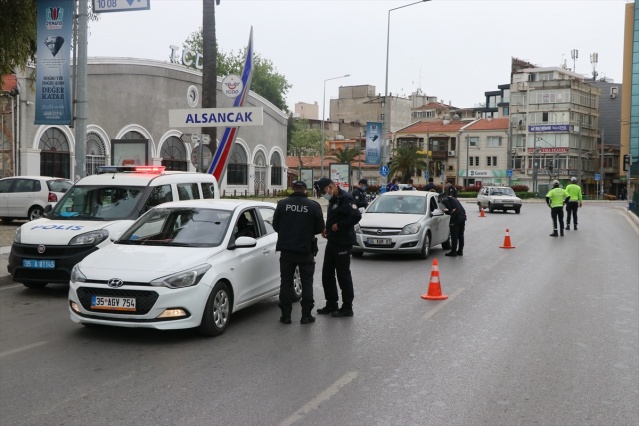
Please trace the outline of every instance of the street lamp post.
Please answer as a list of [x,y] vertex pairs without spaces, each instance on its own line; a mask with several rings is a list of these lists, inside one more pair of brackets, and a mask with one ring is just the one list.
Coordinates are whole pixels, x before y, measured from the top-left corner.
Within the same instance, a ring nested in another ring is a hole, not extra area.
[[415,2],[394,8],[388,10],[387,29],[387,44],[386,61],[385,80],[385,84],[384,107],[384,118],[382,122],[382,141],[385,146],[386,142],[386,136],[390,127],[386,125],[388,118],[388,82],[389,56],[390,24],[390,17],[392,11],[411,6],[417,4],[429,1],[431,0],[421,0]]
[[326,86],[326,82],[332,80],[348,77],[351,75],[349,74],[344,74],[346,75],[330,78],[324,80],[323,103],[322,123],[321,142],[321,177],[324,177],[324,162],[325,140],[325,108]]

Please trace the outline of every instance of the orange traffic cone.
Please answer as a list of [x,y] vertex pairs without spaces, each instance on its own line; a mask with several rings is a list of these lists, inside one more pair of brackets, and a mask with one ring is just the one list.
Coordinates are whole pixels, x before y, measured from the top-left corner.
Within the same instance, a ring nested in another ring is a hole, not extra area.
[[506,234],[504,238],[504,242],[503,245],[500,246],[500,248],[510,249],[514,249],[515,247],[516,246],[512,246],[510,237],[509,233],[509,229],[506,229]]
[[484,211],[483,207],[480,207],[480,213],[479,217],[486,217]]
[[423,294],[421,297],[424,299],[433,300],[443,300],[448,298],[448,296],[442,294],[441,286],[439,276],[438,262],[435,258],[432,265],[431,275],[427,294]]

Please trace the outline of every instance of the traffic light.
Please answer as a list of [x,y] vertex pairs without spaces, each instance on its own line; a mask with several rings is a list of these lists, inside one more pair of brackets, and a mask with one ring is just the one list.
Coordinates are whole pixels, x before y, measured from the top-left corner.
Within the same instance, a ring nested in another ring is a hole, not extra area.
[[631,162],[631,158],[629,154],[625,154],[624,156],[623,167],[623,171],[628,171],[630,167]]

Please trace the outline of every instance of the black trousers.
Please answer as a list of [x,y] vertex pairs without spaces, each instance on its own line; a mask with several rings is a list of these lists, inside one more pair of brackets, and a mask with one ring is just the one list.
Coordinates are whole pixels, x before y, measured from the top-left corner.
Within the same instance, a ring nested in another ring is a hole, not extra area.
[[553,223],[553,230],[557,232],[557,221],[559,221],[559,225],[560,225],[559,229],[563,234],[564,226],[564,215],[563,206],[559,206],[561,207],[552,207],[551,210],[551,215]]
[[464,241],[465,221],[461,222],[462,223],[456,222],[458,223],[451,224],[450,228],[451,238],[451,252],[463,251],[464,245]]
[[296,267],[299,267],[302,290],[302,298],[301,302],[302,312],[302,316],[310,316],[314,306],[313,291],[313,279],[315,268],[315,263],[313,255],[309,254],[293,252],[282,252],[280,258],[280,269],[281,279],[279,299],[282,315],[290,317],[292,309],[292,304],[294,293],[294,276]]
[[566,205],[566,224],[570,226],[571,220],[571,214],[572,212],[572,216],[574,225],[578,225],[577,213],[578,213],[579,206],[579,202],[577,201],[569,201]]
[[326,247],[322,272],[322,281],[327,307],[337,309],[339,297],[337,287],[338,282],[342,295],[342,308],[351,309],[354,297],[353,283],[350,269],[351,251],[351,247],[334,246],[329,243]]

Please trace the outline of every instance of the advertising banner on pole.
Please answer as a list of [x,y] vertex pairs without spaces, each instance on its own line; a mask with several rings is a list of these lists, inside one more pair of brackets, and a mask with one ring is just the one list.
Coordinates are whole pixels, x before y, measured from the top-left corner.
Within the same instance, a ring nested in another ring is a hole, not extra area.
[[38,0],[37,5],[37,50],[36,73],[36,107],[34,124],[47,124],[70,125],[72,121],[70,72],[73,17],[74,13],[74,0]]
[[376,122],[367,122],[366,129],[366,157],[365,164],[381,164],[382,146],[382,134],[381,136],[382,123]]

